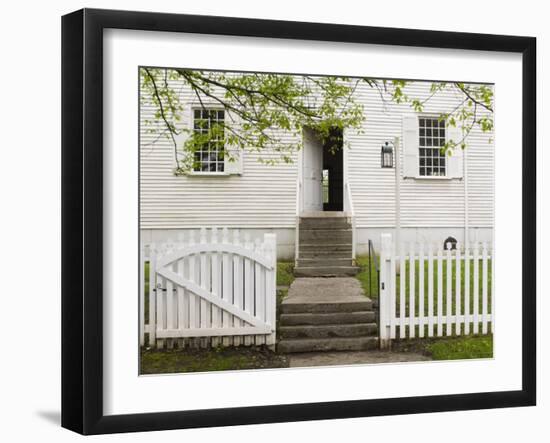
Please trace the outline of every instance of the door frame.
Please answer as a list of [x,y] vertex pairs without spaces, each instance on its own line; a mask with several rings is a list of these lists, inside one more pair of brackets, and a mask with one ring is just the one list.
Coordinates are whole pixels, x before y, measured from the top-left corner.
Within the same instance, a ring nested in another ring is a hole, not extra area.
[[[304,178],[303,174],[304,160],[304,128],[303,126],[301,135],[302,139],[302,148],[298,157],[298,162],[297,167],[298,167],[296,200],[296,215],[299,215],[304,212],[304,199],[303,195],[304,191]],[[345,127],[342,132],[342,157],[343,165],[342,172],[343,212],[350,211],[346,206],[347,199],[346,196],[349,175],[348,166],[348,151],[345,146],[345,143],[347,130]]]
[[[298,216],[304,212],[304,203],[305,202],[304,195],[305,191],[304,180],[304,175],[303,171],[304,165],[305,137],[305,130],[308,129],[314,131],[313,129],[303,126],[301,131],[302,143],[302,148],[299,156],[298,157],[298,192],[297,199],[298,197],[297,208]],[[320,212],[324,211],[321,204],[321,208]],[[321,148],[321,155],[323,155],[323,152]],[[321,196],[322,194],[322,184],[321,186]],[[322,169],[321,172],[322,175]]]

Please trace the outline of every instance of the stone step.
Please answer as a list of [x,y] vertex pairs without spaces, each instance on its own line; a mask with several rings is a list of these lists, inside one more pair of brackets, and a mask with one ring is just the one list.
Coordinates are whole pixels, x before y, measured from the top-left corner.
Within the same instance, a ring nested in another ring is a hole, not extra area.
[[309,217],[307,218],[301,218],[299,225],[300,230],[305,229],[310,229],[314,230],[321,229],[327,229],[331,230],[336,229],[350,229],[351,226],[348,218],[342,217],[336,217],[330,218],[326,217],[316,218]]
[[326,259],[338,259],[342,258],[351,260],[352,256],[351,248],[349,251],[335,251],[337,252],[329,251],[299,251],[299,259],[317,259],[321,260]]
[[345,337],[363,337],[377,335],[377,325],[374,323],[357,323],[355,324],[308,325],[299,325],[289,326],[285,325],[280,328],[280,334],[283,339],[320,338]]
[[280,324],[286,326],[309,325],[347,324],[366,323],[371,323],[375,322],[375,313],[372,311],[356,311],[352,312],[341,312],[319,313],[283,313],[280,317]]
[[300,255],[307,253],[323,254],[340,253],[347,253],[352,254],[352,245],[351,241],[335,244],[328,244],[322,241],[318,241],[315,243],[304,243],[299,245],[299,249]]
[[333,244],[352,243],[352,230],[350,229],[326,230],[328,229],[311,229],[307,230],[300,230],[299,235],[299,240],[300,244]]
[[[372,311],[372,301],[365,297],[364,301],[339,301],[297,302],[289,302],[287,298],[281,305],[281,311],[283,314],[302,313],[337,313],[365,311]],[[336,295],[334,298],[337,299]]]
[[294,275],[297,277],[333,277],[354,276],[360,271],[360,267],[356,266],[315,266],[307,267],[303,266],[299,266],[294,268]]
[[352,266],[352,260],[351,256],[347,257],[342,257],[336,258],[331,255],[327,255],[322,257],[308,258],[304,258],[302,257],[298,259],[298,267],[315,267],[338,266]]
[[279,342],[277,346],[278,351],[282,353],[315,352],[316,351],[352,351],[369,350],[378,348],[378,337],[339,337],[337,338],[317,338],[295,339],[284,339]]

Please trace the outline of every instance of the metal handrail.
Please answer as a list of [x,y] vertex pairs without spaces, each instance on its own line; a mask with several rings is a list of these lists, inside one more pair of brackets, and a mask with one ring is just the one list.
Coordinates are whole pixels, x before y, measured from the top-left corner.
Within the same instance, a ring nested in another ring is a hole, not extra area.
[[[380,271],[378,264],[376,260],[376,256],[373,242],[369,238],[368,243],[368,256],[369,262],[368,266],[369,266],[368,270],[369,276],[369,295],[372,295],[372,285],[373,283],[371,271],[372,269],[371,264],[374,259],[375,270],[377,275],[377,281],[379,282]],[[377,286],[377,299],[379,299],[380,291],[379,283]]]
[[299,234],[300,212],[301,203],[300,200],[301,196],[301,192],[300,192],[302,184],[299,176],[296,181],[296,209],[295,218],[296,216],[295,225],[295,266],[299,265],[298,264],[299,254]]

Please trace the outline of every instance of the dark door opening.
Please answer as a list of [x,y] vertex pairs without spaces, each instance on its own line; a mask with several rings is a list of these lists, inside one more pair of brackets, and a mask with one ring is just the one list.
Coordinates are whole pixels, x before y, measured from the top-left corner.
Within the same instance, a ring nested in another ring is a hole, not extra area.
[[338,128],[332,128],[328,139],[323,146],[323,172],[322,176],[323,184],[323,211],[343,211],[343,198],[344,194],[343,179],[343,131]]

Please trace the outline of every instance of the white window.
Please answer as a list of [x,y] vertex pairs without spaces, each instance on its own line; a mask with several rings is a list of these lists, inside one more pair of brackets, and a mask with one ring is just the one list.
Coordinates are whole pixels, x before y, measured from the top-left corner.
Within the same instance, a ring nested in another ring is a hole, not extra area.
[[224,111],[215,109],[195,109],[193,115],[193,123],[194,131],[199,134],[210,135],[209,140],[200,144],[198,149],[194,153],[193,170],[200,172],[225,172],[224,152]]
[[419,176],[424,177],[434,176],[437,177],[445,177],[447,172],[446,155],[442,150],[446,141],[446,137],[445,120],[439,121],[439,118],[427,118],[423,117],[418,119],[419,125]]
[[445,121],[440,122],[437,116],[429,115],[420,115],[411,113],[403,116],[402,125],[403,177],[409,179],[429,179],[446,180],[463,178],[463,150],[458,148],[446,153],[440,152],[446,142],[455,141],[460,141],[462,136],[461,129],[457,126],[447,126]]

